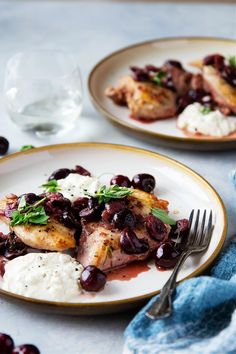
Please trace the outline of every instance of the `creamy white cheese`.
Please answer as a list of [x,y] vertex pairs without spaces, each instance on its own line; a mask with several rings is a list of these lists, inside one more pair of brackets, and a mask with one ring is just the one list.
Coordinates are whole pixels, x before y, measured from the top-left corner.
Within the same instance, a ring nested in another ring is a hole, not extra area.
[[70,256],[62,253],[52,252],[54,253],[31,253],[14,259],[8,262],[5,267],[5,272],[1,286],[4,290],[28,297],[52,301],[70,302],[74,302],[78,301],[78,296],[81,292],[81,287],[79,281],[80,276],[83,269],[82,265]]
[[93,195],[98,189],[101,185],[98,179],[99,178],[94,177],[84,176],[77,174],[74,173],[70,174],[65,178],[57,181],[58,183],[59,192],[63,194],[63,196],[71,200],[72,202],[76,200],[77,198],[86,196],[86,193]]
[[187,131],[191,133],[199,133],[205,135],[220,137],[226,136],[235,131],[236,129],[236,122],[233,118],[229,118],[223,115],[219,110],[211,111],[205,115],[202,111],[204,107],[198,103],[194,103],[187,106],[184,110],[179,116],[177,122],[178,127]]

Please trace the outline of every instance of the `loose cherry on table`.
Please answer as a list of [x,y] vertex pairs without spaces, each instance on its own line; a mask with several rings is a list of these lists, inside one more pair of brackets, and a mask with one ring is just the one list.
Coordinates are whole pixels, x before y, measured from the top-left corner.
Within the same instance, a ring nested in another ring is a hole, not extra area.
[[40,354],[39,350],[38,349],[38,348],[33,345],[29,344],[24,344],[26,345],[21,345],[14,348],[11,354]]
[[0,136],[0,155],[5,155],[7,152],[9,147],[9,143],[8,140],[4,137]]
[[14,342],[12,338],[8,335],[3,333],[0,333],[0,353],[3,354],[11,354],[14,347]]
[[0,333],[0,353],[3,354],[40,354],[40,352],[37,347],[31,344],[26,344],[18,346],[15,346],[14,343],[13,339],[8,335],[3,333]]

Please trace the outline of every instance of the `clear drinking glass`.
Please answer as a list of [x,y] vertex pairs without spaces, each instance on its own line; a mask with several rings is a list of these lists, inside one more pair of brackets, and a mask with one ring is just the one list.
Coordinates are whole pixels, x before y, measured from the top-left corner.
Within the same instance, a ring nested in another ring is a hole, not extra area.
[[4,91],[4,95],[7,109],[12,120],[16,124],[23,130],[28,130],[33,131],[40,136],[46,136],[66,131],[71,129],[81,113],[82,107],[82,87],[80,73],[74,56],[60,51],[45,51],[33,51],[16,54],[8,61],[6,69]]

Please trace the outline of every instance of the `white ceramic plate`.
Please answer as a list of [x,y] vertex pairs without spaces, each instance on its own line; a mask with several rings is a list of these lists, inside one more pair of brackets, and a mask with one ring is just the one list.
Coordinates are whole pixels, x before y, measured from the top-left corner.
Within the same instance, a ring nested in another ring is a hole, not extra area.
[[[175,218],[188,217],[192,208],[213,209],[215,226],[210,246],[206,253],[201,256],[190,257],[180,272],[178,280],[180,281],[187,277],[199,274],[212,262],[220,250],[225,239],[227,223],[225,210],[220,198],[214,190],[204,179],[188,168],[181,164],[164,156],[140,149],[117,145],[93,143],[73,144],[57,145],[35,149],[24,153],[16,153],[0,160],[0,195],[3,196],[11,192],[19,194],[26,192],[39,192],[39,187],[51,172],[62,167],[73,167],[77,164],[82,165],[94,174],[98,176],[105,172],[125,174],[131,177],[135,174],[141,172],[149,173],[155,176],[157,183],[156,193],[160,198],[168,200],[170,213]],[[49,302],[25,298],[1,291],[1,295],[15,301],[23,301],[29,304],[39,306],[59,312],[76,314],[101,313],[118,311],[135,305],[139,301],[147,299],[160,290],[170,275],[170,271],[157,271],[155,266],[151,265],[149,270],[128,281],[120,281],[116,280],[108,282],[104,290],[93,296],[84,296],[78,297],[78,303],[74,304]]]
[[107,87],[117,85],[119,78],[130,73],[129,67],[133,65],[142,67],[147,64],[152,64],[157,66],[162,65],[165,60],[174,59],[181,61],[187,69],[194,71],[194,69],[187,64],[192,61],[214,53],[220,53],[226,56],[234,55],[236,50],[236,41],[232,40],[212,38],[171,38],[167,39],[160,39],[142,43],[127,47],[111,54],[99,62],[90,73],[88,84],[91,99],[95,106],[104,116],[125,129],[127,133],[135,133],[144,138],[148,137],[155,143],[161,143],[165,145],[174,146],[181,148],[190,148],[208,150],[213,150],[226,149],[236,147],[236,134],[228,137],[220,138],[195,137],[191,138],[186,136],[181,130],[176,127],[176,118],[160,120],[152,123],[142,123],[130,118],[128,108],[115,105],[110,99],[105,96],[104,92]]

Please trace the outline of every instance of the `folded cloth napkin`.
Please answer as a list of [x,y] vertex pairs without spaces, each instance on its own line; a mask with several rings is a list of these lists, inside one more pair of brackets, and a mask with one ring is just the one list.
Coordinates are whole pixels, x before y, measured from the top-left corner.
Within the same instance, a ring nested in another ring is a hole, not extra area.
[[126,343],[125,348],[125,353],[140,354],[177,354],[181,353],[200,354],[236,354],[236,239],[229,244],[226,250],[222,252],[218,260],[207,276],[202,276],[190,279],[182,283],[177,287],[174,299],[172,316],[166,319],[153,321],[149,319],[145,316],[146,309],[155,301],[157,297],[155,297],[139,312],[129,325],[125,332]]

